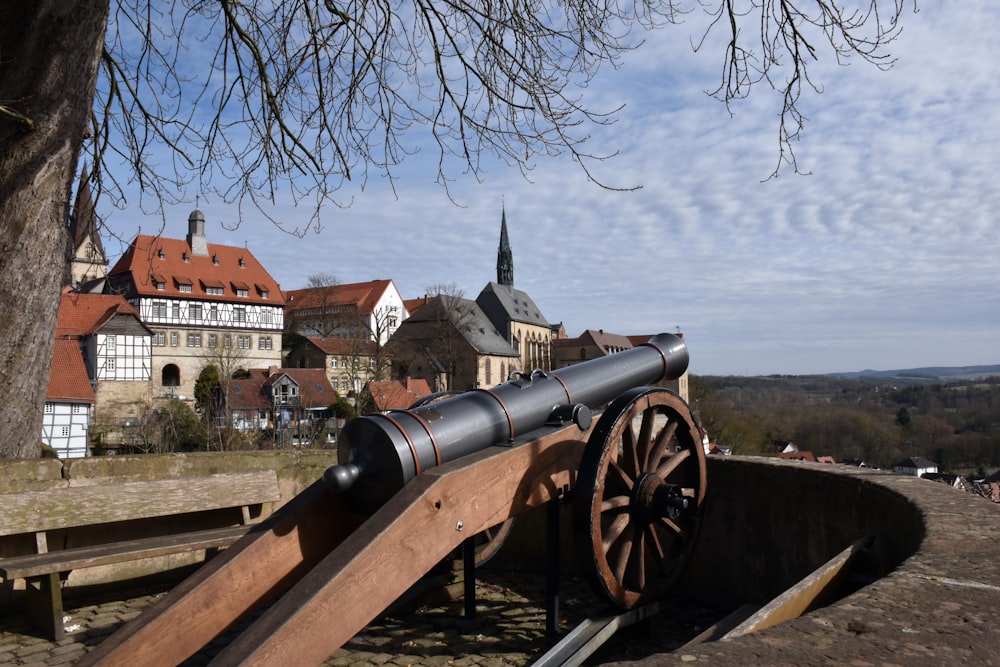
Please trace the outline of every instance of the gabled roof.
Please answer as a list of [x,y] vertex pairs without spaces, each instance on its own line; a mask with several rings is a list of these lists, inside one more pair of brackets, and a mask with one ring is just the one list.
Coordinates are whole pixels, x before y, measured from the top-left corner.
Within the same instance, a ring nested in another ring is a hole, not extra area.
[[[284,302],[280,287],[249,250],[244,248],[207,243],[207,255],[195,255],[186,239],[172,239],[156,236],[138,235],[108,274],[114,284],[120,284],[129,276],[136,295],[140,296],[251,303],[281,306]],[[222,287],[223,295],[207,294],[206,287]],[[247,297],[237,296],[236,288],[247,288]],[[186,284],[192,285],[191,292],[181,292],[180,287]],[[163,283],[163,290],[157,289],[157,282]]]
[[57,319],[56,334],[57,338],[86,336],[92,334],[115,315],[131,316],[141,323],[139,314],[122,296],[73,292],[69,290],[64,290],[60,302]]
[[323,308],[331,308],[337,306],[351,306],[358,314],[366,316],[371,314],[380,300],[390,288],[395,289],[392,279],[381,279],[366,282],[345,284],[285,291],[284,295],[286,306],[286,312],[291,313],[300,310]]
[[542,315],[538,307],[527,293],[521,290],[494,282],[490,282],[481,292],[476,301],[482,305],[483,309],[489,311],[493,301],[507,314],[507,320],[546,327],[550,326],[548,322]]
[[404,321],[393,336],[394,340],[434,340],[441,337],[440,324],[448,320],[456,331],[478,354],[484,355],[518,357],[517,353],[511,346],[496,330],[491,322],[477,302],[462,298],[449,296],[437,296],[428,300],[426,304]]
[[426,380],[406,377],[405,381],[394,380],[388,381],[370,381],[367,387],[372,399],[379,411],[385,411],[393,409],[405,409],[414,404],[418,399],[429,396],[432,392]]
[[934,468],[938,467],[938,464],[926,458],[916,456],[914,457],[909,457],[893,464],[893,468],[903,468],[920,469],[934,467]]
[[367,339],[316,337],[306,337],[307,343],[312,345],[328,356],[349,356],[354,355],[371,356],[376,353],[377,347],[374,341]]
[[249,378],[228,381],[227,386],[227,403],[231,409],[246,409],[251,408],[266,409],[272,406],[265,389],[287,378],[294,382],[299,388],[300,406],[306,408],[322,408],[336,402],[336,394],[331,385],[324,369],[280,368],[260,369],[249,369]]
[[56,339],[53,351],[52,366],[45,401],[54,402],[95,403],[95,395],[77,342],[65,339]]
[[414,299],[403,299],[404,308],[411,317],[414,314],[424,305],[430,300],[429,296],[425,295]]

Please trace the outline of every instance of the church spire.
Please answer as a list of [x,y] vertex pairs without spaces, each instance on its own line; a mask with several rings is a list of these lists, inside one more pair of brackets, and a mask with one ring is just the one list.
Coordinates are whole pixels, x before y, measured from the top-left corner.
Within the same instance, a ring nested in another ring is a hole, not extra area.
[[502,211],[500,240],[497,259],[497,282],[502,285],[513,287],[513,263],[511,247],[509,243],[505,211],[505,206]]

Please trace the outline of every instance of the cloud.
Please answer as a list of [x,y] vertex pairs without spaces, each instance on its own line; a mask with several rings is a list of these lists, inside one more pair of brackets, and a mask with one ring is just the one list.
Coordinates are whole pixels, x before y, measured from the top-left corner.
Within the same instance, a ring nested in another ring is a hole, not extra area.
[[[619,152],[615,158],[591,165],[597,178],[614,186],[642,185],[634,193],[604,189],[589,182],[578,166],[566,158],[538,158],[527,181],[517,171],[488,160],[482,181],[458,176],[451,188],[457,207],[434,182],[436,162],[421,154],[409,161],[395,191],[374,178],[347,209],[330,208],[323,214],[324,231],[299,239],[276,232],[266,221],[247,219],[236,232],[224,232],[212,222],[233,219],[226,208],[205,204],[211,242],[247,245],[286,289],[301,287],[314,272],[334,273],[343,283],[391,277],[408,298],[437,283],[455,283],[473,298],[494,275],[501,209],[506,207],[518,287],[530,293],[550,320],[563,322],[571,336],[596,327],[627,334],[683,330],[692,350],[692,370],[697,373],[798,373],[999,362],[1000,341],[1000,238],[995,221],[1000,202],[999,167],[1000,85],[993,71],[1000,6],[975,2],[960,8],[928,3],[904,18],[904,32],[891,49],[899,61],[887,72],[856,61],[846,68],[822,59],[813,68],[823,92],[802,98],[808,122],[795,151],[806,177],[787,172],[768,180],[778,158],[776,94],[761,87],[730,111],[704,93],[717,85],[721,52],[712,47],[695,54],[689,46],[699,27],[692,21],[657,31],[615,71],[607,70],[585,93],[598,109],[624,108],[613,125],[593,129],[592,152]],[[167,233],[178,237],[185,229],[189,206],[171,210]],[[275,214],[295,226],[306,224],[307,212],[284,203]],[[112,214],[112,224],[125,230],[143,220],[136,210]]]

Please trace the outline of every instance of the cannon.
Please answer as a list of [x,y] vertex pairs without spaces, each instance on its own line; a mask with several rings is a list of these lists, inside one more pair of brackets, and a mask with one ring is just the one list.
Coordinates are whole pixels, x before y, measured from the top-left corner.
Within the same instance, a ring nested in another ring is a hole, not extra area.
[[529,373],[515,372],[508,382],[489,389],[477,389],[405,410],[394,410],[384,414],[363,416],[350,421],[340,433],[338,452],[339,464],[328,469],[323,479],[336,491],[347,492],[361,511],[373,512],[422,470],[498,444],[514,445],[518,437],[528,436],[544,426],[572,421],[583,431],[591,426],[591,410],[608,403],[628,389],[668,379],[677,379],[687,370],[689,359],[686,346],[680,338],[671,334],[660,334],[632,349],[551,372],[536,370]]
[[81,665],[178,664],[198,651],[236,620],[268,600],[271,606],[218,654],[212,664],[319,664],[366,626],[447,555],[475,535],[533,508],[572,497],[574,539],[589,583],[615,608],[630,610],[662,599],[681,575],[697,535],[706,486],[706,466],[700,428],[685,402],[674,392],[648,384],[680,377],[687,369],[689,352],[679,336],[660,334],[632,349],[550,372],[516,373],[504,384],[445,397],[381,415],[368,415],[351,420],[341,433],[337,465],[147,611],[118,630],[82,660]]

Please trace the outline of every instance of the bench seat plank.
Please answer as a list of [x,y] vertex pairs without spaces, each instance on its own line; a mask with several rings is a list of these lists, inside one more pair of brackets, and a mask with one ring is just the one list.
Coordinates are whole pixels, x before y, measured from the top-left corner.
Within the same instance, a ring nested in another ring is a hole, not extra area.
[[34,577],[55,572],[67,572],[75,569],[93,567],[147,558],[229,546],[249,531],[253,525],[235,526],[128,540],[52,551],[45,553],[11,557],[0,560],[0,573],[8,580]]

